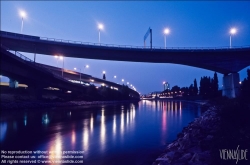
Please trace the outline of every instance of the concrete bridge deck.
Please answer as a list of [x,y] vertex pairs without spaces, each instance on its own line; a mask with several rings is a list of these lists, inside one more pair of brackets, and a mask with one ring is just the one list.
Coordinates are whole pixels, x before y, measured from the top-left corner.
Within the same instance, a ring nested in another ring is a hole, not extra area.
[[41,54],[50,55],[61,55],[67,57],[83,58],[92,59],[108,60],[119,61],[142,62],[159,63],[170,63],[186,65],[210,70],[218,72],[223,74],[236,73],[246,67],[250,65],[250,46],[239,48],[211,48],[203,49],[205,48],[181,49],[162,49],[154,48],[152,49],[140,47],[127,47],[129,46],[121,47],[117,47],[114,45],[103,45],[84,43],[76,41],[63,40],[44,38],[36,36],[26,35],[1,31],[0,33],[1,43],[12,50],[17,51]]

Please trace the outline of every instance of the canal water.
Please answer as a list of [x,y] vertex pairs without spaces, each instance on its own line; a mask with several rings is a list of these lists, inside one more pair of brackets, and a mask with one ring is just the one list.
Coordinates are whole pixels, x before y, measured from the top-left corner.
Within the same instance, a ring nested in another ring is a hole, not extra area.
[[85,165],[151,165],[154,160],[162,153],[167,144],[175,140],[178,133],[191,121],[200,116],[201,110],[198,104],[191,103],[180,101],[165,100],[149,101],[144,100],[137,103],[131,103],[111,105],[88,106],[82,107],[54,108],[42,110],[24,110],[5,112],[1,112],[0,121],[0,136],[1,150],[12,151],[22,150],[38,151],[83,151],[81,159]]

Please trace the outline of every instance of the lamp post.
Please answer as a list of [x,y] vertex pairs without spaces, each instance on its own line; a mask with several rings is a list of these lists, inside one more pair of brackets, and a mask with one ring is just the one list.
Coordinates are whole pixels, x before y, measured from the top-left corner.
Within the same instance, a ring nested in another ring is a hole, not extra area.
[[58,56],[57,55],[53,56],[56,58],[57,64],[56,66],[58,67]]
[[107,72],[103,71],[103,79],[106,80],[106,78],[105,73]]
[[26,16],[26,13],[24,11],[20,11],[19,13],[22,19],[21,28],[21,33],[22,35],[23,27],[23,20]]
[[99,34],[99,45],[100,43],[100,30],[104,29],[103,28],[103,24],[99,24],[98,26]]
[[[89,65],[85,65],[85,67],[83,68],[83,72],[84,74],[84,69],[87,68],[89,68]],[[80,84],[81,82],[81,68],[80,70]]]
[[122,79],[122,83],[124,83],[124,79]]
[[230,49],[232,47],[231,36],[235,34],[236,34],[237,30],[236,28],[231,28],[230,31]]
[[164,30],[164,35],[165,33],[164,38],[165,36],[164,40],[165,50],[166,48],[166,34],[167,36],[170,32],[171,31],[167,28],[165,29]]
[[64,60],[63,56],[59,56],[59,59],[63,61],[62,70],[62,76],[63,78],[64,66]]
[[[81,68],[79,68],[80,72],[79,76],[80,74],[80,85],[81,83]],[[77,68],[74,68],[74,70],[77,70]]]
[[[83,72],[84,74],[84,69],[87,68],[89,68],[89,65],[85,65],[85,67],[83,68]],[[80,85],[81,83],[81,68],[79,68],[80,72],[79,76],[80,74]],[[74,70],[77,70],[77,68],[74,68]]]

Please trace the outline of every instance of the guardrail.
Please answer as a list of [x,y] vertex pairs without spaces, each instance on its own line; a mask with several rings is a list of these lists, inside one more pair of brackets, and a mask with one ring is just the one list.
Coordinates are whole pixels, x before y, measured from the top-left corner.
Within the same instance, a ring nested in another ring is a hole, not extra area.
[[16,51],[13,51],[8,48],[5,46],[1,44],[1,47],[5,49],[7,51],[11,53],[11,54],[16,56],[28,62],[30,62],[30,64],[37,66],[51,73],[58,78],[65,81],[64,77],[63,79],[62,76],[55,73],[50,69],[43,66],[38,63],[36,63],[27,57]]
[[[1,35],[12,36],[20,38],[26,38],[35,40],[39,39],[41,40],[57,42],[64,43],[82,45],[101,46],[106,47],[121,48],[140,49],[151,49],[151,47],[149,46],[144,47],[144,46],[123,45],[111,44],[98,43],[86,42],[69,40],[59,39],[45,37],[41,37],[26,35],[8,32],[2,31],[0,31],[0,33]],[[165,47],[156,46],[152,47],[152,50],[212,50],[231,49],[237,49],[250,48],[250,45],[247,45],[243,46],[237,46],[230,48],[229,46],[217,47],[169,47],[165,48]]]
[[[142,46],[124,45],[109,44],[97,43],[87,42],[77,41],[67,40],[51,38],[44,37],[40,37],[41,40],[51,41],[63,43],[67,43],[74,44],[83,45],[100,46],[106,47],[123,48],[140,49],[150,49],[152,48],[149,46]],[[250,45],[245,45],[247,46],[237,46],[230,48],[229,46],[219,47],[166,47],[168,48],[162,47],[158,47],[156,46],[152,47],[153,50],[213,50],[230,49],[237,49],[250,48]]]

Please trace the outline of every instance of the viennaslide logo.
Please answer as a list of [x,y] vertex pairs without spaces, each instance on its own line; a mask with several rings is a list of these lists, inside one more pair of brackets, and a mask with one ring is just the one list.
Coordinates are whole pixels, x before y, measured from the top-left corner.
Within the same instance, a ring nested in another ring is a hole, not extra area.
[[239,144],[236,149],[223,149],[219,150],[220,152],[220,158],[223,160],[236,160],[236,165],[238,162],[239,161],[244,160],[248,160],[247,157],[247,155],[248,149],[239,149]]

